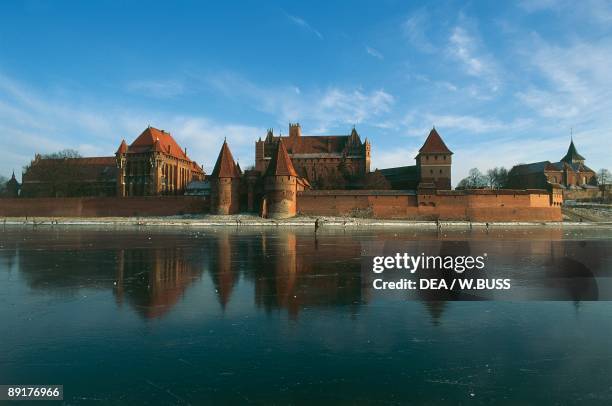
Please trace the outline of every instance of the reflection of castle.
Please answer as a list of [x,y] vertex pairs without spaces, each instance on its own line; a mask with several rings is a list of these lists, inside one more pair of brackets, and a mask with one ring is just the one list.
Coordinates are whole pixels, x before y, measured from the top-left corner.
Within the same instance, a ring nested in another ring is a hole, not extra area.
[[[324,306],[343,306],[356,307],[362,303],[360,264],[358,260],[360,256],[360,244],[349,237],[333,236],[334,244],[317,244],[309,234],[301,235],[288,231],[279,233],[279,238],[267,239],[265,235],[262,241],[264,263],[256,268],[255,287],[255,299],[257,304],[269,310],[277,308],[286,309],[292,318],[296,318],[299,312],[305,307]],[[336,238],[342,239],[343,243],[337,243]]]
[[187,261],[182,250],[172,246],[171,248],[137,249],[120,249],[117,258],[117,268],[115,292],[118,302],[128,301],[142,315],[147,318],[163,317],[180,299],[188,287],[198,278],[201,271],[195,266]]
[[[504,238],[492,243],[490,233],[474,234],[467,240],[455,241],[457,234],[439,240],[430,235],[391,235],[382,231],[368,232],[365,239],[355,238],[354,234],[320,233],[315,240],[310,232],[297,233],[290,230],[271,232],[211,232],[203,239],[195,239],[188,234],[158,233],[144,245],[140,245],[141,234],[88,232],[62,233],[61,244],[57,239],[57,230],[47,229],[28,230],[18,238],[6,231],[0,239],[4,249],[0,251],[0,271],[19,272],[19,277],[30,289],[49,291],[66,296],[76,295],[81,289],[97,289],[112,290],[118,303],[127,303],[146,319],[164,317],[200,279],[206,268],[210,274],[213,288],[204,292],[218,301],[224,310],[234,302],[251,303],[267,311],[282,310],[294,318],[307,307],[343,307],[353,311],[379,294],[367,279],[372,273],[361,273],[362,243],[367,241],[384,250],[379,255],[395,254],[399,246],[387,242],[395,241],[411,252],[435,252],[441,255],[461,256],[485,252],[509,269],[516,268],[519,275],[524,261],[530,262],[526,270],[538,269],[531,277],[562,279],[556,288],[562,300],[593,300],[598,297],[597,278],[607,276],[606,255],[609,245],[606,240],[564,241],[563,230],[554,228],[529,231],[530,240],[520,240],[526,235],[524,230],[504,231]],[[466,292],[443,292],[429,291],[415,297],[423,302],[434,323],[439,321],[445,309],[444,300],[468,299]],[[253,289],[235,289],[239,281],[247,282]],[[487,274],[471,273],[462,276],[487,278]]]

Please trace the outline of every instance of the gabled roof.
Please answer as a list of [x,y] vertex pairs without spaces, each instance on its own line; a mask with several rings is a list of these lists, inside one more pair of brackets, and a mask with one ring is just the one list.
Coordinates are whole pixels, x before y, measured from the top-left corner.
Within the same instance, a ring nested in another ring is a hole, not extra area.
[[510,170],[509,175],[524,175],[536,173],[544,173],[545,168],[554,169],[549,166],[551,165],[550,161],[541,161],[533,163],[526,164],[522,164],[516,165]]
[[281,138],[277,142],[276,150],[268,166],[266,171],[265,176],[291,176],[298,177],[294,167]]
[[154,150],[157,139],[159,141],[159,148],[162,152],[179,159],[189,160],[183,149],[179,146],[170,133],[152,127],[148,127],[133,141],[128,148],[128,153],[140,153],[147,152]]
[[422,147],[419,149],[419,153],[434,153],[453,154],[448,148],[434,127],[429,134]]
[[211,177],[216,178],[239,178],[240,176],[236,165],[233,157],[225,139],[223,144],[211,175]]
[[571,140],[570,145],[566,154],[561,160],[562,162],[573,163],[576,161],[585,160],[585,158],[578,153],[575,146],[573,142],[573,140]]

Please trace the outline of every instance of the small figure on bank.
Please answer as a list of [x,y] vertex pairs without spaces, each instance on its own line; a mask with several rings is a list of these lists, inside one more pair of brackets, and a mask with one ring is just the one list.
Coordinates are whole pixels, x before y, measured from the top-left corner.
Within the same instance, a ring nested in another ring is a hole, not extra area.
[[318,217],[315,221],[314,228],[315,226],[315,233],[317,232],[320,226]]

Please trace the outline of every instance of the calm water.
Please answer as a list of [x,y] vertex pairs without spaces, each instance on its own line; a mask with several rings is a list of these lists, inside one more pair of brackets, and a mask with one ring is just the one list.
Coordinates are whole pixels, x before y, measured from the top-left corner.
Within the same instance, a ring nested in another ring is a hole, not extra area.
[[586,292],[569,290],[575,300],[547,302],[409,300],[405,295],[372,291],[360,272],[363,249],[390,241],[438,245],[447,241],[462,241],[474,251],[491,242],[522,241],[521,252],[507,252],[516,262],[515,272],[540,272],[543,264],[554,264],[568,256],[578,257],[596,275],[610,269],[610,258],[592,254],[589,247],[612,240],[610,228],[589,231],[538,229],[435,233],[411,230],[323,230],[315,240],[312,230],[255,230],[213,229],[199,230],[28,228],[4,228],[0,238],[0,384],[64,384],[65,403],[182,404],[222,403],[295,404],[325,403],[528,404],[612,404],[612,301],[591,301],[592,285]]

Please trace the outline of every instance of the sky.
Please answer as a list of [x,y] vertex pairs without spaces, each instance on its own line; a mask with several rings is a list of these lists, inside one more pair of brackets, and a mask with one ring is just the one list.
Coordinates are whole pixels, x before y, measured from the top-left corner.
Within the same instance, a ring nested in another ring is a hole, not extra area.
[[123,138],[130,143],[149,125],[171,132],[192,158],[210,172],[224,138],[243,169],[254,163],[254,142],[273,127],[275,134],[287,134],[289,122],[300,122],[304,134],[348,134],[354,125],[362,138],[372,142],[372,169],[414,164],[414,158],[433,125],[454,153],[453,180],[454,185],[473,167],[481,169],[547,160],[558,161],[567,151],[571,132],[578,150],[592,169],[612,168],[612,2],[604,0],[543,0],[507,2],[473,1],[320,1],[296,2],[102,1],[0,1],[0,175],[20,174],[36,153],[49,153],[70,147],[85,156],[112,156]]

